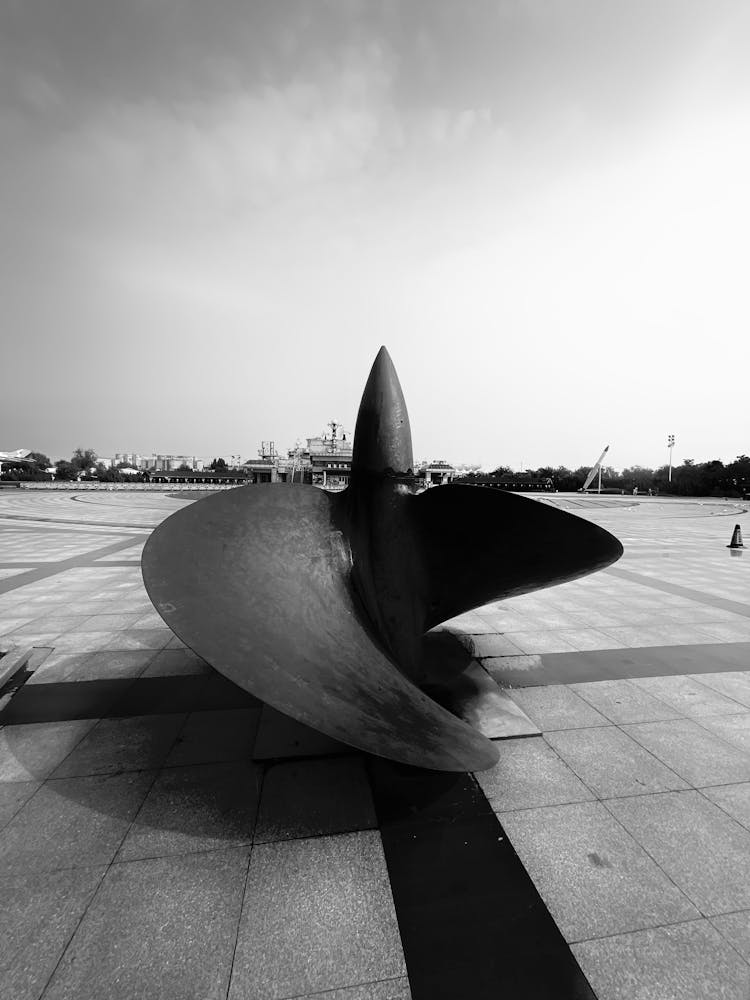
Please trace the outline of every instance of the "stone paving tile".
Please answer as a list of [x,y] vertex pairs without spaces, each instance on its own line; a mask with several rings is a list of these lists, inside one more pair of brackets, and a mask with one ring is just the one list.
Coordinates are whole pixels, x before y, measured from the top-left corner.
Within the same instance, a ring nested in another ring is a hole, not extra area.
[[113,650],[105,649],[96,651],[86,662],[87,679],[105,679],[140,676],[151,662],[154,656],[153,650]]
[[170,714],[101,719],[85,738],[54,772],[54,778],[67,778],[76,776],[109,774],[158,768],[163,764],[186,720],[186,714]]
[[662,645],[674,644],[679,645],[714,643],[716,639],[713,633],[714,626],[692,626],[684,624],[667,625],[663,623],[657,626],[657,631]]
[[252,842],[260,784],[260,772],[250,763],[232,762],[163,769],[158,775],[120,849],[117,862],[232,847]]
[[574,646],[577,651],[581,651],[610,649],[617,645],[616,641],[602,630],[591,628],[584,628],[580,629],[565,629],[561,634],[566,642]]
[[500,822],[566,940],[570,942],[622,933],[700,917],[698,911],[606,809],[601,802],[588,802],[498,814]]
[[247,863],[247,849],[236,849],[112,865],[45,992],[45,1000],[132,1000],[137,997],[165,1000],[225,1000]]
[[750,755],[730,746],[722,739],[712,734],[701,724],[689,719],[681,719],[661,722],[628,725],[622,729],[691,785],[697,787],[730,783],[750,780]]
[[89,616],[107,613],[117,613],[120,602],[104,602],[100,600],[88,597],[79,598],[70,602],[67,606],[68,611],[72,614],[84,614]]
[[13,632],[18,628],[30,623],[34,619],[21,617],[11,618],[0,618],[0,636],[6,637],[5,636]]
[[188,649],[172,649],[166,648],[154,656],[143,676],[171,676],[205,674],[209,674],[211,669],[204,660]]
[[191,764],[208,763],[250,759],[257,732],[260,710],[256,708],[192,712],[189,716],[166,760],[167,767]]
[[523,630],[528,624],[528,619],[521,615],[508,609],[503,602],[495,602],[477,609],[471,614],[480,617],[494,626],[499,631]]
[[106,648],[111,649],[146,649],[161,650],[166,646],[172,636],[172,632],[166,628],[159,629],[131,629],[118,632]]
[[26,665],[26,669],[32,672],[32,676],[46,661],[49,656],[53,653],[54,647],[42,647],[38,646],[32,648],[29,658]]
[[702,789],[704,795],[746,828],[750,829],[750,783],[745,782],[732,785],[718,786]]
[[750,832],[732,819],[696,791],[689,790],[607,801],[606,807],[706,916],[750,907]]
[[97,720],[74,720],[52,723],[37,723],[0,728],[0,782],[23,782],[31,780],[44,780],[64,760],[85,737],[95,724]]
[[747,641],[750,637],[750,621],[743,621],[741,622],[711,623],[703,626],[701,628],[716,639],[725,642],[730,642]]
[[41,785],[41,781],[27,781],[23,782],[0,782],[0,829],[7,825],[10,821],[38,789]]
[[620,729],[610,726],[547,733],[545,738],[554,750],[597,797],[604,798],[634,795],[687,788],[687,783]]
[[495,633],[496,629],[486,619],[475,613],[466,613],[444,622],[440,627],[449,631],[457,635],[464,633],[470,634]]
[[140,617],[138,613],[103,613],[99,614],[94,614],[83,620],[73,631],[83,632],[96,631],[100,631],[115,632],[131,628],[138,619]]
[[25,595],[25,588],[21,588],[17,591],[3,596],[2,606],[5,617],[24,617],[32,621],[45,614],[51,614],[57,607],[64,606],[69,610],[71,606],[62,596],[56,604],[52,604],[47,600],[31,599],[30,595]]
[[84,615],[60,614],[38,617],[33,624],[41,631],[55,631],[61,634],[69,633],[75,631],[77,627],[87,621],[89,616]]
[[631,683],[663,701],[687,717],[696,717],[710,715],[724,715],[735,714],[744,710],[744,706],[732,699],[724,697],[704,684],[683,675],[658,677],[643,677],[631,679]]
[[82,915],[94,894],[104,872],[103,866],[57,872],[29,873],[12,877],[0,876],[0,995],[8,1000],[38,1000],[42,993]]
[[564,685],[548,685],[532,688],[514,689],[508,692],[512,698],[542,731],[595,726],[610,725],[608,720],[574,692]]
[[[711,922],[718,931],[742,956],[750,964],[750,909],[734,913],[711,917]],[[750,988],[745,995],[750,997]]]
[[515,631],[536,630],[540,629],[547,630],[553,630],[558,633],[563,632],[567,633],[586,624],[584,617],[579,614],[573,614],[556,609],[544,604],[539,609],[526,615],[527,623]]
[[722,673],[707,673],[690,675],[692,680],[709,687],[720,694],[738,702],[746,707],[750,707],[750,670],[746,671],[729,671]]
[[5,645],[14,645],[26,647],[36,646],[55,647],[58,636],[55,632],[47,633],[35,632],[20,634],[16,632],[10,636],[4,637]]
[[[631,620],[631,616],[621,604],[605,609],[589,609],[581,614],[587,626],[608,635],[608,629],[620,626]],[[611,635],[609,640],[617,646],[623,645]]]
[[276,1000],[405,976],[406,971],[380,836],[376,830],[258,845],[253,850],[228,1000]]
[[659,721],[680,717],[680,712],[626,680],[603,680],[599,681],[577,683],[569,685],[569,689],[579,695],[613,723],[619,724]]
[[143,614],[138,614],[132,627],[139,628],[160,628],[164,627],[165,623],[161,616],[153,609]]
[[575,647],[564,638],[564,632],[560,630],[527,630],[508,633],[506,637],[518,648],[521,653],[549,653],[577,651]]
[[256,843],[270,842],[377,828],[377,822],[368,779],[361,759],[354,757],[284,762],[270,766],[265,775],[257,826],[254,839]]
[[61,634],[55,639],[54,646],[57,651],[65,651],[77,653],[100,651],[106,648],[116,636],[117,632],[86,632]]
[[155,654],[150,650],[99,650],[78,655],[67,653],[54,652],[39,670],[34,673],[27,683],[50,683],[113,679],[141,676]]
[[126,832],[142,803],[154,777],[151,771],[125,774],[87,777],[47,781],[0,833],[0,870],[6,873],[29,871],[52,871],[62,868],[95,866],[111,862]]
[[476,773],[475,777],[495,812],[591,800],[594,796],[540,736],[521,739],[500,741],[496,744],[500,760],[490,769]]
[[[135,615],[137,618],[145,614],[152,605],[148,599],[142,594],[134,593],[129,595],[123,594],[119,595],[113,605],[117,613],[127,613]],[[140,627],[136,624],[128,631],[135,631]],[[165,627],[163,621],[161,627]]]
[[618,640],[625,646],[633,648],[653,646],[710,644],[716,641],[711,635],[698,629],[683,625],[668,627],[662,623],[651,626],[628,626],[611,628],[607,626],[604,630]]
[[511,654],[517,654],[521,652],[520,648],[506,636],[499,634],[477,634],[475,635],[467,635],[458,637],[471,655],[479,659],[486,657],[501,656]]
[[699,624],[702,630],[706,630],[703,626],[728,622],[743,623],[742,617],[729,610],[719,608],[702,606],[694,601],[685,606],[677,606],[669,608],[664,614],[664,618],[671,621],[692,624]]
[[77,653],[67,650],[60,651],[55,648],[40,667],[32,673],[25,684],[35,684],[57,682],[75,678],[85,662],[93,653],[85,652]]
[[704,1000],[717,997],[727,1000],[746,1000],[750,993],[750,969],[708,921],[701,920],[579,943],[572,947],[573,952],[599,1000]]
[[708,730],[736,748],[750,754],[750,712],[745,712],[737,715],[704,717],[697,720],[702,727]]
[[536,654],[520,654],[522,655],[483,659],[482,666],[499,685],[506,688],[510,686],[507,680],[508,671],[526,673],[531,677],[534,671],[540,669],[542,665],[542,657]]
[[315,756],[355,752],[352,747],[341,743],[316,730],[310,728],[264,704],[261,713],[253,753],[254,759],[261,760],[296,757]]

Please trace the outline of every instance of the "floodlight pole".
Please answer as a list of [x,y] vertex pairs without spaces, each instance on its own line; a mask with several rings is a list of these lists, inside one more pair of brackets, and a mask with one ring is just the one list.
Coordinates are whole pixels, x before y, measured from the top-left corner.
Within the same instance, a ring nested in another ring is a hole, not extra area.
[[675,441],[675,437],[672,433],[668,437],[669,461],[668,480],[671,484],[672,478],[672,452],[674,445]]

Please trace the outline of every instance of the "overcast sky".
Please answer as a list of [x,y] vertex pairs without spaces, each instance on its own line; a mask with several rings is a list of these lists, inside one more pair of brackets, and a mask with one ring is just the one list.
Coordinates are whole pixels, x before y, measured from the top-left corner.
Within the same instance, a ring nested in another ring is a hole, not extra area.
[[675,460],[731,459],[750,448],[748,389],[750,286],[750,7],[746,0],[382,0],[211,0],[3,0],[0,16],[0,314],[2,337],[0,449],[29,447],[56,458],[88,445],[104,456],[119,451],[254,455],[262,440],[274,439],[280,449],[321,431],[332,417],[352,432],[361,391],[379,345],[387,344],[407,396],[416,457],[495,465],[591,464],[608,442],[613,466],[664,464],[668,433],[676,434]]

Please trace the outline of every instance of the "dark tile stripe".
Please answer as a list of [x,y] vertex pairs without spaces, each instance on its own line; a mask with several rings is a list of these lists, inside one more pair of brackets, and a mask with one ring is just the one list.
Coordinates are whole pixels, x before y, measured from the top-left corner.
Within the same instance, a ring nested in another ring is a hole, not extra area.
[[216,673],[209,675],[168,676],[158,677],[139,677],[132,683],[118,701],[112,705],[107,714],[112,717],[126,717],[138,715],[178,713],[257,707],[261,704],[259,700],[220,675]]
[[11,725],[93,718],[133,716],[256,707],[261,704],[258,700],[218,674],[206,675],[128,678],[50,683],[26,684],[14,693],[12,699],[0,712],[0,725]]
[[[677,646],[645,647],[538,655],[536,665],[528,666],[528,657],[510,656],[484,659],[482,663],[501,686],[523,687],[645,677],[747,670],[750,666],[750,642],[699,644]],[[521,666],[514,666],[520,660]]]
[[19,568],[28,569],[32,569],[50,564],[49,562],[41,561],[25,560],[27,561],[8,561],[0,562],[0,569]]
[[120,531],[129,529],[151,532],[158,524],[142,524],[123,522],[114,522],[76,519],[75,522],[69,519],[38,516],[31,514],[22,515],[0,512],[0,522],[7,520],[14,520],[28,522],[38,522],[44,524],[80,526],[120,529]]
[[16,692],[0,714],[0,725],[14,725],[45,722],[53,722],[104,717],[117,699],[134,683],[131,677],[106,680],[77,681],[41,684],[26,684]]
[[469,775],[451,775],[408,769],[371,758],[369,765],[372,788],[412,992],[413,1000],[455,1000],[461,996],[475,1000],[595,1000],[595,996],[476,781]]
[[90,565],[95,560],[133,546],[142,540],[142,536],[131,535],[117,542],[113,542],[100,548],[59,561],[46,563],[26,572],[17,574],[0,581],[0,595],[4,594],[34,582],[57,575],[70,569]]
[[137,567],[141,566],[140,559],[120,560],[114,560],[106,559],[106,561],[92,563],[92,565],[97,566],[120,568],[136,566]]
[[718,609],[727,610],[746,617],[750,617],[750,604],[738,602],[699,590],[685,587],[653,578],[649,576],[618,568],[609,568],[602,571],[610,575],[631,581],[670,594],[687,598]]
[[[91,532],[89,527],[78,527],[76,522],[59,522],[58,526],[54,526],[47,523],[40,525],[34,523],[36,519],[30,516],[21,520],[26,520],[30,523],[24,524],[6,523],[6,518],[17,518],[19,515],[10,515],[0,512],[0,529],[4,532],[34,532],[42,534],[59,533],[68,533],[89,535],[93,534],[107,537],[128,534],[127,526],[123,526],[123,531],[110,530],[99,532]],[[151,530],[149,527],[141,530]]]

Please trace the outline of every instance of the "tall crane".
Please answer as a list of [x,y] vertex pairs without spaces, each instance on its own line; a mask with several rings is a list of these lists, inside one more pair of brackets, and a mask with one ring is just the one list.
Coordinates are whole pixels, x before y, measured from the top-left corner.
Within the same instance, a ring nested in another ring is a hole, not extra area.
[[609,449],[609,444],[604,449],[596,463],[590,471],[586,479],[581,490],[586,492],[598,471],[598,492],[601,493],[601,473],[603,460]]

